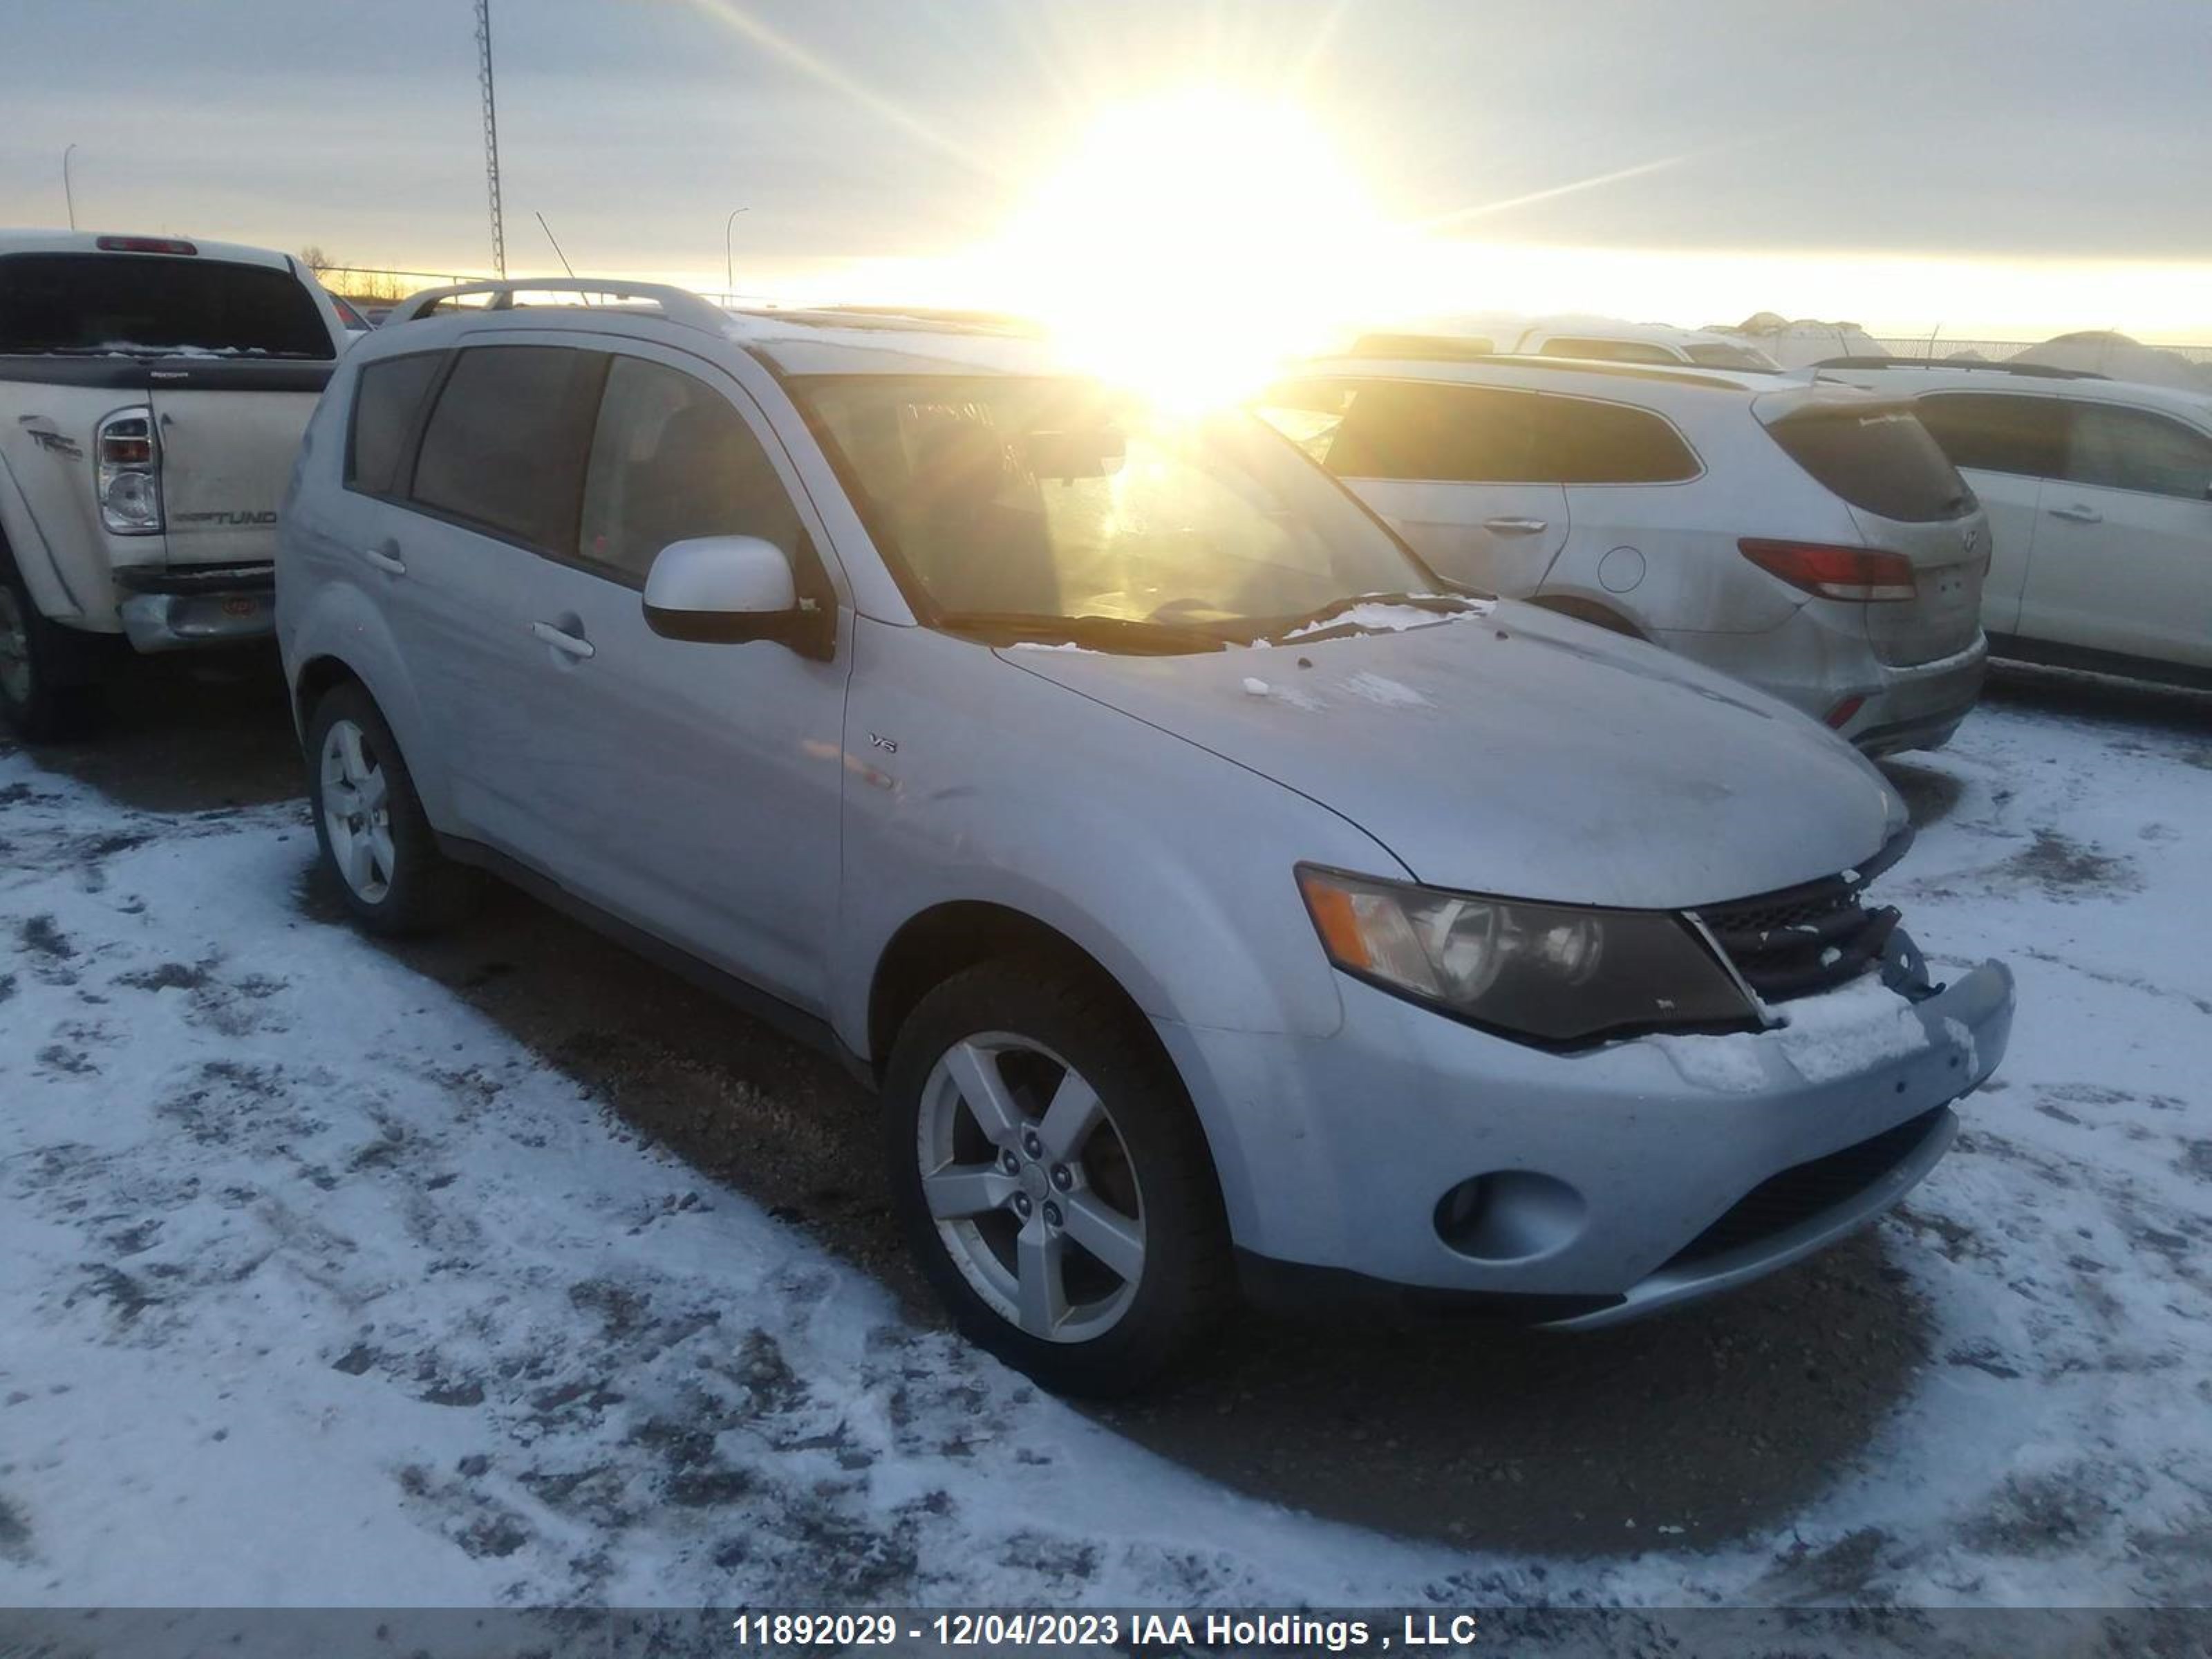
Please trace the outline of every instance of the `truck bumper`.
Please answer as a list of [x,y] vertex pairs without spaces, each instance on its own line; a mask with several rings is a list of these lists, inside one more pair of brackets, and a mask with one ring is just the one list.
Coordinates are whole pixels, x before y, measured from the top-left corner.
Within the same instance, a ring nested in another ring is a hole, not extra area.
[[273,565],[261,564],[192,568],[125,568],[115,573],[120,595],[118,611],[125,633],[134,648],[143,653],[246,641],[270,636],[274,623]]

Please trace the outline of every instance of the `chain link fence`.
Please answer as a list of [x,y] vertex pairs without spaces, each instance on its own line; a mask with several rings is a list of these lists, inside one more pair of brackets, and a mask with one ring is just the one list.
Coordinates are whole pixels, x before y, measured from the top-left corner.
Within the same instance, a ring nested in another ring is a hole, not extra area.
[[[1970,355],[1991,362],[2003,362],[2042,343],[2038,342],[1958,338],[1939,335],[1936,337],[1873,337],[1884,351],[1899,356],[1941,360]],[[2212,344],[2150,344],[2148,349],[2173,354],[2194,364],[2212,366]]]

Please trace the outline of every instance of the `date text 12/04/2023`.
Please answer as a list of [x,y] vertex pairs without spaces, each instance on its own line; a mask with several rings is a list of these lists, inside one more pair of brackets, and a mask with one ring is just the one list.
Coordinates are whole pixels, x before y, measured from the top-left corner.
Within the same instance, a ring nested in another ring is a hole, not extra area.
[[1302,1611],[1190,1614],[1163,1612],[1061,1612],[1031,1610],[962,1610],[902,1617],[896,1613],[785,1611],[743,1613],[730,1626],[741,1646],[770,1650],[881,1646],[929,1641],[949,1650],[1023,1646],[1070,1648],[1186,1649],[1194,1644],[1210,1648],[1297,1647],[1332,1652],[1409,1650],[1428,1652],[1474,1646],[1480,1626],[1474,1613],[1422,1611],[1394,1615],[1335,1615]]

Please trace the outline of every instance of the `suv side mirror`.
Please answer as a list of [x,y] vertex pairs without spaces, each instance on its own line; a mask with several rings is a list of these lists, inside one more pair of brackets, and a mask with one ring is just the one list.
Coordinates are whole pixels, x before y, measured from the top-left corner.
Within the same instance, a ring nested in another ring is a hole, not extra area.
[[791,558],[767,539],[744,536],[715,536],[680,540],[664,548],[650,566],[643,593],[643,615],[653,632],[667,638],[696,642],[734,643],[760,641],[784,644],[806,655],[827,657],[834,637],[834,617],[816,599],[799,596]]

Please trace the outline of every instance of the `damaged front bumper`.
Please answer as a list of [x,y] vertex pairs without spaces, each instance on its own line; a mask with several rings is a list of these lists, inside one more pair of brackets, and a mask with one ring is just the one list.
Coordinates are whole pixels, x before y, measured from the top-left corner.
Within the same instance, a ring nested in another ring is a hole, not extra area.
[[2014,988],[2007,967],[1992,960],[1942,988],[1887,1000],[1887,1036],[1866,1056],[1792,1046],[1789,1028],[1729,1038],[1636,1038],[1580,1054],[1553,1054],[1486,1035],[1347,979],[1343,1029],[1326,1040],[1229,1033],[1154,1022],[1191,1089],[1213,1147],[1247,1286],[1262,1301],[1310,1303],[1379,1291],[1395,1302],[1438,1309],[1462,1306],[1577,1328],[1618,1322],[1742,1284],[1815,1252],[1881,1214],[1935,1166],[1957,1132],[1952,1105],[1996,1068],[2009,1035]]

